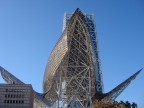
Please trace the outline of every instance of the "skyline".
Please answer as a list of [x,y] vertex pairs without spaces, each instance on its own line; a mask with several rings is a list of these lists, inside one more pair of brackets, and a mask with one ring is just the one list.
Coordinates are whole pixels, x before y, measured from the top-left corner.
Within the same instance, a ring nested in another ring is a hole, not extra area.
[[[144,23],[143,19],[144,17],[143,13],[144,8],[142,6],[143,2],[137,1],[132,1],[132,3],[126,2],[105,2],[105,4],[99,1],[94,3],[86,2],[83,5],[79,2],[71,2],[64,1],[60,3],[48,2],[49,1],[39,2],[26,1],[20,2],[14,2],[10,1],[6,3],[4,0],[4,2],[0,1],[0,12],[1,16],[0,21],[0,31],[1,29],[0,38],[2,39],[0,43],[1,52],[0,55],[0,65],[2,66],[18,78],[24,82],[33,85],[34,90],[42,93],[42,87],[43,77],[48,58],[55,44],[60,36],[62,32],[62,24],[64,12],[71,13],[78,7],[85,13],[93,13],[96,17],[96,28],[98,35],[98,39],[100,51],[100,56],[102,67],[103,76],[104,84],[104,92],[107,92],[119,84],[137,71],[142,68],[144,63],[143,58],[144,53],[143,48],[143,35]],[[144,77],[143,70],[138,76],[126,90],[119,96],[117,100],[127,100],[131,102],[133,101],[139,104],[137,106],[144,106],[142,102],[144,98],[143,93],[144,89],[141,85],[144,80],[143,75]],[[58,10],[54,10],[55,5],[61,9]],[[62,7],[66,3],[69,5],[66,7]],[[0,83],[4,82],[0,77]],[[101,8],[102,5],[106,8]],[[139,88],[136,91],[135,88]],[[130,96],[133,94],[132,98]],[[127,7],[129,4],[129,8]],[[137,91],[137,93],[134,92]]]

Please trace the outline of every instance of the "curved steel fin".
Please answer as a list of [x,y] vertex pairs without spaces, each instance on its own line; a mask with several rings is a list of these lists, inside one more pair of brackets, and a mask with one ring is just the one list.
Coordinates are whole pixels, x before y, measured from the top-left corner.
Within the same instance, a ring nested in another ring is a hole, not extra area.
[[106,93],[106,95],[102,100],[105,102],[113,102],[124,90],[131,82],[131,81],[135,79],[137,75],[141,72],[143,68],[141,69],[127,79],[116,87],[112,90],[110,92]]

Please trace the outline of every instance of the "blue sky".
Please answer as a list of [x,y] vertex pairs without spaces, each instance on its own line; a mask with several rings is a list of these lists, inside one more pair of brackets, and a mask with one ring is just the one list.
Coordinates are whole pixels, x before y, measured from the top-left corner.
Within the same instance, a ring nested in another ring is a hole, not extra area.
[[[138,70],[144,66],[144,1],[142,0],[89,0],[28,0],[0,0],[0,65],[2,66],[14,75],[26,83],[32,84],[34,89],[39,92],[42,92],[43,77],[48,58],[55,44],[60,36],[62,32],[62,28],[63,18],[64,12],[70,13],[74,11],[78,7],[85,13],[92,13],[95,15],[96,25],[98,36],[103,75],[104,85],[104,91],[107,92],[112,89],[120,83],[126,79]],[[144,106],[143,99],[144,101],[144,88],[143,84],[144,80],[144,69],[139,75],[133,82],[116,100],[127,100],[138,103],[139,108],[143,108]],[[0,83],[4,83],[3,79],[0,76]]]

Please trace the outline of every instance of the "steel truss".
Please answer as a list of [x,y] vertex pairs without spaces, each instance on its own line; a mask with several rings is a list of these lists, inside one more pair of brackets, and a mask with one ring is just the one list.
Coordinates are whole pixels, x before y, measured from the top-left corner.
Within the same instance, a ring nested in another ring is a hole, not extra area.
[[138,71],[126,80],[120,84],[112,90],[106,94],[106,96],[101,100],[104,102],[114,102],[115,100],[124,90],[131,82],[131,81],[135,79],[138,74],[143,70],[141,69]]
[[[89,27],[86,22],[86,18],[78,9],[71,18],[69,24],[65,29],[67,31],[64,36],[67,36],[67,43],[68,49],[64,57],[56,71],[54,75],[52,80],[51,87],[47,92],[46,97],[47,98],[51,101],[51,103],[54,107],[73,108],[92,108],[92,98],[96,92],[96,72],[95,59],[91,58],[95,56],[93,50],[90,36]],[[57,49],[58,45],[54,48]],[[52,53],[52,54],[56,55],[53,53]]]
[[[93,14],[84,14],[80,12],[82,11],[78,10],[79,12],[85,16],[85,22],[87,26],[87,28],[89,32],[91,45],[92,45],[92,53],[93,53],[92,57],[95,64],[95,68],[94,66],[96,75],[95,78],[96,76],[96,82],[97,82],[96,86],[96,90],[101,93],[103,93],[104,86],[103,85],[102,71],[101,66],[100,54],[99,54],[98,39],[96,29],[95,22],[95,18]],[[73,14],[69,14],[65,13],[64,15],[63,26],[63,30],[68,27],[70,22],[70,18],[71,18]]]
[[[103,82],[102,77],[101,64],[99,55],[99,51],[96,31],[95,30],[95,25],[93,17],[93,15],[85,14],[84,14],[78,9],[73,13],[75,14],[65,14],[65,18],[63,30],[63,33],[51,54],[46,69],[44,77],[44,93],[38,93],[34,91],[35,96],[34,103],[35,107],[49,108],[53,107],[54,108],[93,108],[93,102],[99,100],[107,103],[108,102],[113,102],[131,82],[138,75],[142,69],[137,72],[129,78],[115,88],[111,91],[107,93],[103,93]],[[0,71],[2,75],[2,76],[7,83],[16,84],[25,84],[7,71],[4,68],[0,67]]]
[[[49,101],[50,99],[51,105],[55,108],[88,108],[92,108],[93,106],[93,101],[100,100],[106,102],[113,102],[116,98],[129,84],[138,74],[139,72],[131,77],[127,80],[111,91],[107,93],[103,93],[103,82],[102,78],[101,65],[100,61],[98,44],[96,31],[95,30],[95,26],[93,18],[93,15],[86,14],[84,15],[78,8],[72,15],[70,14],[65,14],[64,28],[63,34],[56,45],[50,57],[45,74],[44,87],[45,96]],[[62,52],[60,51],[64,52],[61,54],[56,54]],[[65,49],[61,49],[62,46]],[[59,52],[56,51],[58,50]]]

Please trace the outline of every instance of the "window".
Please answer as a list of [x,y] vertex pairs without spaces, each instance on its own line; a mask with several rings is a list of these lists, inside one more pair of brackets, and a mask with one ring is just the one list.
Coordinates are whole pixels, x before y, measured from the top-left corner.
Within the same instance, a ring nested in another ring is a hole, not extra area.
[[6,89],[6,92],[8,92],[8,89]]
[[4,100],[4,104],[5,103],[8,101]]
[[5,98],[7,98],[7,94],[5,94]]
[[22,101],[22,105],[24,103],[23,99]]
[[10,96],[10,94],[8,94],[8,99]]
[[10,100],[10,103],[12,103],[12,100]]
[[15,103],[15,100],[13,100],[13,103]]

